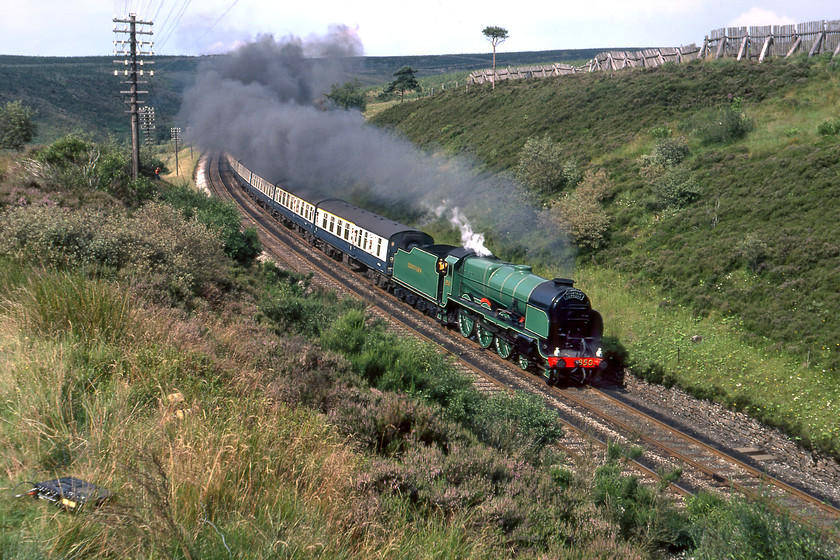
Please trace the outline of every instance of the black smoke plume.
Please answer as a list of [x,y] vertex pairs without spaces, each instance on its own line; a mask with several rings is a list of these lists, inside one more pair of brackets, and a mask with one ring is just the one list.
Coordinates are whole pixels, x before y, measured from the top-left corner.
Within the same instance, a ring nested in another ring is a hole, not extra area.
[[508,177],[478,171],[478,167],[463,159],[423,152],[393,133],[368,125],[358,112],[323,109],[322,96],[331,86],[352,79],[353,65],[361,63],[362,46],[354,32],[345,27],[334,27],[326,37],[306,39],[289,38],[279,41],[268,35],[225,56],[214,57],[201,65],[196,84],[186,92],[180,117],[192,128],[192,136],[201,148],[226,150],[267,180],[347,199],[354,193],[364,192],[382,207],[393,205],[422,209],[459,208],[472,220],[473,229],[487,232],[491,240],[506,246],[506,255],[538,257],[567,270],[570,261],[566,242],[541,230],[539,212],[526,192]]

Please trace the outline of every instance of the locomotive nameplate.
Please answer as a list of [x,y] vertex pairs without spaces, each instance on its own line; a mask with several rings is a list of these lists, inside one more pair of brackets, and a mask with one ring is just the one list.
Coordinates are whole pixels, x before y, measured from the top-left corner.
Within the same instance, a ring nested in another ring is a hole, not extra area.
[[576,288],[570,288],[563,294],[562,299],[565,300],[570,300],[585,301],[586,297],[584,293],[580,290]]

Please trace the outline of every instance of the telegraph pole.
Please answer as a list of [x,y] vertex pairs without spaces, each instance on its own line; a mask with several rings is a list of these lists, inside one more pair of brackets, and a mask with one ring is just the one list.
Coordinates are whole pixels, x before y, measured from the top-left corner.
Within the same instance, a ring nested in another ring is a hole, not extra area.
[[171,138],[174,144],[175,159],[176,165],[176,177],[179,173],[178,154],[181,130],[180,127],[171,127]]
[[[138,57],[154,55],[151,51],[143,52],[144,45],[151,47],[153,41],[137,41],[137,35],[153,35],[151,30],[145,31],[142,26],[152,26],[153,22],[138,21],[135,14],[130,14],[128,19],[114,18],[113,23],[118,24],[127,24],[127,28],[114,28],[115,33],[124,33],[129,35],[128,40],[115,40],[114,56],[127,56],[125,60],[114,60],[118,64],[122,63],[127,68],[122,72],[128,79],[120,83],[128,85],[129,89],[120,93],[128,96],[127,104],[131,107],[128,112],[131,116],[132,164],[132,177],[136,180],[139,174],[139,149],[140,145],[139,136],[140,129],[139,118],[139,105],[144,102],[138,98],[138,94],[147,94],[149,91],[140,91],[137,85],[149,83],[138,80],[138,76],[144,75],[144,61]],[[119,76],[119,70],[115,70],[115,75]],[[146,60],[145,65],[154,63]],[[149,75],[153,76],[153,71],[149,71]],[[126,44],[128,44],[128,49],[126,52]]]

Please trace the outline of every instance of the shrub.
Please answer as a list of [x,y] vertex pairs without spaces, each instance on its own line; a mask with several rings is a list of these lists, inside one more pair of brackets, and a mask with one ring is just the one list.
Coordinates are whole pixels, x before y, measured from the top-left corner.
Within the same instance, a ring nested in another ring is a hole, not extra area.
[[135,181],[131,176],[131,157],[128,150],[113,143],[107,144],[95,144],[75,135],[69,135],[58,140],[35,154],[35,159],[43,165],[35,169],[35,174],[38,179],[56,186],[72,189],[93,189],[108,193],[131,207],[137,207],[154,196],[156,190],[150,179],[141,176]]
[[560,438],[563,434],[562,425],[556,413],[545,407],[544,403],[538,397],[522,394],[510,395],[496,395],[481,401],[475,413],[466,424],[478,437],[482,442],[505,453],[524,452],[529,461],[536,462],[545,447]]
[[262,286],[263,292],[258,305],[265,318],[269,319],[277,332],[293,331],[308,337],[317,337],[331,324],[333,317],[339,314],[342,308],[334,294],[313,290],[310,284],[311,277],[282,270],[269,261],[261,265],[259,277],[263,280]]
[[757,274],[761,265],[763,264],[767,256],[768,248],[766,243],[755,235],[751,233],[745,236],[738,244],[736,249],[736,253],[738,257],[742,258],[749,269],[753,274]]
[[818,125],[817,130],[818,134],[825,136],[832,136],[840,134],[840,118],[832,118],[824,121]]
[[736,98],[731,104],[718,112],[696,127],[696,132],[702,143],[707,145],[718,144],[730,144],[745,137],[753,129],[754,124],[741,109],[740,99]]
[[652,137],[656,139],[662,139],[669,138],[672,133],[671,129],[666,126],[657,126],[652,128],[650,132]]
[[610,218],[601,203],[612,192],[612,185],[603,169],[596,172],[587,172],[579,186],[572,193],[567,193],[553,205],[549,213],[550,218],[560,230],[571,236],[577,246],[592,249],[599,247],[610,224]]
[[564,159],[561,144],[553,142],[547,135],[541,139],[533,138],[528,139],[520,152],[519,163],[515,172],[518,179],[539,196],[548,196],[565,188],[574,187],[581,180],[582,176],[577,164],[573,159]]
[[690,170],[682,166],[667,167],[663,173],[655,178],[652,182],[651,187],[653,198],[651,204],[654,209],[677,209],[682,208],[698,198],[702,192],[701,186]]
[[810,560],[827,560],[835,557],[836,552],[817,533],[795,524],[785,515],[777,513],[776,509],[764,501],[749,502],[732,499],[728,501],[722,498],[708,494],[700,494],[687,500],[687,513],[691,522],[691,532],[696,544],[692,557],[701,560],[708,560],[720,558],[761,558],[771,560],[795,559]]
[[434,445],[446,451],[454,428],[446,422],[440,422],[440,409],[393,392],[364,392],[354,389],[348,389],[330,415],[331,422],[347,435],[353,435],[354,439],[364,447],[378,454],[386,456],[404,453],[409,447],[419,445]]
[[674,551],[686,549],[693,544],[688,528],[687,519],[669,504],[662,492],[641,484],[637,476],[622,476],[622,464],[613,458],[596,470],[594,479],[593,502],[606,513],[607,518],[618,525],[621,537],[625,539],[636,538],[647,547],[657,549],[667,547]]
[[163,200],[178,210],[188,219],[195,218],[212,230],[216,231],[223,242],[225,253],[239,264],[248,265],[261,253],[262,249],[255,228],[241,229],[241,215],[235,206],[231,203],[209,196],[202,191],[183,185],[166,189],[163,193]]
[[226,262],[216,235],[200,223],[193,221],[186,222],[172,208],[159,204],[147,204],[132,217],[118,211],[111,214],[93,211],[72,211],[55,207],[11,208],[0,214],[0,254],[12,256],[20,261],[73,269],[81,267],[101,266],[124,275],[136,275],[141,287],[156,299],[163,298],[173,302],[186,302],[209,285],[225,286],[230,282]]
[[650,156],[646,156],[643,160],[649,165],[660,165],[668,167],[674,166],[683,162],[690,154],[690,152],[685,137],[680,137],[673,139],[670,138],[661,140],[655,144]]

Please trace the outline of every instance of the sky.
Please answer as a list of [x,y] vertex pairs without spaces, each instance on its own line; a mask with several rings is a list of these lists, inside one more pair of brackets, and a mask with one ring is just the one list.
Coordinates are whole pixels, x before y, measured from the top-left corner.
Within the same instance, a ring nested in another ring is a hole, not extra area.
[[278,38],[323,36],[334,26],[344,26],[359,37],[366,56],[481,53],[491,49],[481,30],[488,26],[500,26],[508,30],[510,36],[498,49],[507,52],[592,48],[673,47],[701,43],[711,30],[724,27],[800,23],[821,20],[840,20],[840,4],[835,0],[764,0],[760,2],[733,0],[704,0],[700,2],[682,2],[671,0],[579,0],[575,2],[536,0],[325,0],[307,1],[253,0],[8,0],[0,10],[0,54],[39,56],[109,56],[113,54],[114,18],[135,13],[139,19],[152,22],[155,55],[194,55],[223,53],[268,34]]

